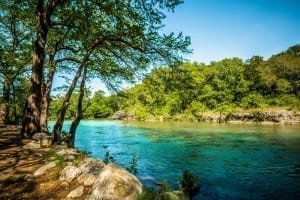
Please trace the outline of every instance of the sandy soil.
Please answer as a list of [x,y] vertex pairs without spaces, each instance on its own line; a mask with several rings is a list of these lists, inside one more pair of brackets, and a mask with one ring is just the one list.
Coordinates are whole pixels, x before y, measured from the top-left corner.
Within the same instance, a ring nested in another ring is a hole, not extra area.
[[[46,174],[40,177],[34,177],[33,173],[47,162],[50,162],[46,156],[52,150],[49,148],[29,149],[25,149],[22,147],[33,140],[27,139],[20,138],[19,129],[15,126],[10,126],[0,125],[0,199],[38,199],[66,199],[67,194],[79,185],[75,183],[68,186],[62,186],[58,179],[61,166],[53,169]],[[84,199],[83,195],[80,199]]]

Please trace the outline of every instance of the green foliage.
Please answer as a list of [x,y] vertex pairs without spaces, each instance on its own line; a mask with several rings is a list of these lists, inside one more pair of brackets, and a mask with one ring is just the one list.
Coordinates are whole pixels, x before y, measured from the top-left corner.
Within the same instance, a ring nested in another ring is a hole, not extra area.
[[135,117],[138,120],[157,119],[172,120],[200,120],[203,114],[208,112],[219,113],[226,116],[240,109],[254,109],[271,107],[275,106],[298,110],[300,105],[299,94],[300,63],[299,54],[295,53],[298,49],[294,47],[283,53],[276,55],[265,61],[262,57],[254,56],[245,62],[238,58],[226,59],[206,65],[197,63],[184,63],[176,67],[172,68],[163,67],[155,68],[149,73],[143,81],[129,89],[120,92],[109,97],[104,96],[103,92],[99,91],[91,98],[87,99],[86,108],[84,114],[86,118],[95,118],[97,115],[103,117],[111,116],[115,111],[122,110]]
[[242,98],[241,103],[242,104],[240,104],[242,108],[250,109],[251,108],[259,108],[263,106],[265,101],[264,97],[260,94],[256,93],[252,93]]
[[110,163],[114,163],[115,161],[113,155],[110,154],[108,150],[105,154],[105,156],[103,162],[106,164]]
[[[209,111],[217,112],[227,115],[239,109],[247,109],[266,108],[272,106],[277,106],[286,108],[299,110],[300,99],[299,96],[300,65],[299,52],[295,54],[299,49],[297,45],[288,50],[272,57],[266,61],[261,57],[255,56],[245,62],[238,58],[226,59],[206,65],[197,63],[184,63],[178,67],[172,68],[162,67],[153,69],[151,73],[141,83],[136,85],[130,89],[122,92],[123,98],[120,106],[129,113],[137,109],[141,111],[137,119],[145,120],[150,116],[156,118],[162,117],[164,119],[183,119],[181,118],[200,120],[202,114]],[[256,119],[260,120],[259,115]]]
[[136,170],[138,170],[137,167],[137,161],[138,159],[136,155],[135,154],[130,162],[130,165],[127,169],[129,172],[135,175],[136,175],[138,171]]

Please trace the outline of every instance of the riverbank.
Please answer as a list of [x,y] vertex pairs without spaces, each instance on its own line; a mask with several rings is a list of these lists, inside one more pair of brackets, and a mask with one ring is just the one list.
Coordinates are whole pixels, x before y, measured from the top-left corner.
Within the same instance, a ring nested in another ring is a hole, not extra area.
[[300,124],[300,111],[296,111],[279,108],[270,108],[266,109],[260,109],[244,110],[228,111],[224,110],[218,111],[210,111],[199,113],[186,114],[186,113],[181,114],[177,114],[173,116],[163,116],[165,115],[154,116],[150,114],[143,118],[139,118],[133,113],[129,113],[121,111],[116,112],[111,118],[115,120],[125,120],[132,121],[130,120],[147,121],[181,121],[200,122],[223,123],[236,123],[240,124],[245,123],[273,124]]
[[30,139],[24,139],[20,137],[19,130],[16,126],[10,126],[0,125],[0,199],[108,199],[117,197],[122,198],[135,199],[142,191],[142,186],[138,179],[123,169],[113,164],[105,164],[103,161],[89,158],[85,152],[81,152],[61,146],[41,148],[40,144]]

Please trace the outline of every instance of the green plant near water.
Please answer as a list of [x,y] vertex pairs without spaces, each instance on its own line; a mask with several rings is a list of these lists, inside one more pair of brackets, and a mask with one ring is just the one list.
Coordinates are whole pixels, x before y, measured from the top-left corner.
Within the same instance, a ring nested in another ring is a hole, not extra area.
[[105,154],[105,156],[103,162],[106,164],[110,163],[114,163],[115,161],[113,155],[110,154],[108,150]]
[[73,165],[77,167],[79,166],[80,162],[84,160],[88,156],[90,152],[89,152],[85,150],[78,150],[79,156],[78,154],[77,158],[72,161]]
[[137,162],[138,158],[135,154],[130,162],[130,164],[128,168],[127,169],[129,172],[135,175],[136,175],[138,171],[137,164]]

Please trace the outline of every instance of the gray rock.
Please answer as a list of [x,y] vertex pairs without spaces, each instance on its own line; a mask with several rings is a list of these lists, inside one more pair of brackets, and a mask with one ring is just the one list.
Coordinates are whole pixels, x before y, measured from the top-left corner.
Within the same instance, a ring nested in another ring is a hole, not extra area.
[[127,171],[113,164],[108,164],[103,168],[98,177],[92,188],[91,193],[87,196],[86,200],[99,200],[97,199],[106,200],[116,199],[129,200],[135,200],[142,192],[142,185],[138,179]]
[[61,171],[59,179],[61,181],[66,181],[70,183],[73,180],[77,177],[82,173],[81,170],[74,166],[67,166]]
[[98,160],[90,158],[87,158],[83,160],[80,164],[80,165],[79,169],[84,173],[98,173],[100,169],[104,167],[105,164],[104,163],[102,160]]
[[77,198],[82,196],[83,194],[84,188],[85,187],[81,185],[81,186],[78,187],[69,193],[67,197],[70,198]]
[[41,167],[37,170],[34,172],[34,176],[37,177],[35,176],[40,176],[44,174],[45,174],[45,172],[52,168],[54,168],[56,166],[56,162],[54,161],[51,162]]
[[81,174],[77,179],[78,182],[83,184],[85,186],[89,186],[94,184],[97,178],[96,177],[96,176],[90,173],[83,173],[85,174]]

